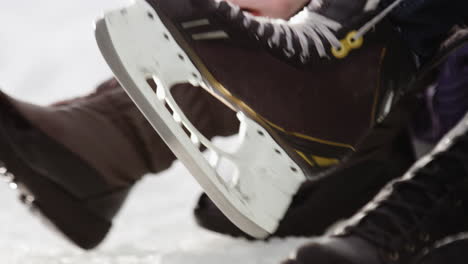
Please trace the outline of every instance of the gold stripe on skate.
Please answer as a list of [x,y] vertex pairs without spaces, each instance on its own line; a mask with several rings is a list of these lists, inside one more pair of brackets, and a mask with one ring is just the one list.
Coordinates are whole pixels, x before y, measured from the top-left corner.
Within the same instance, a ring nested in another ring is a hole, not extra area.
[[340,161],[338,159],[332,158],[328,158],[312,155],[310,156],[314,159],[315,163],[317,163],[319,167],[328,167],[339,164]]
[[317,142],[323,144],[339,147],[349,148],[350,149],[354,151],[355,151],[355,148],[351,145],[343,143],[340,143],[332,141],[317,138],[305,135],[300,133],[288,131],[281,127],[271,122],[260,116],[266,123],[276,129],[277,129],[286,134],[294,136],[311,141]]
[[298,150],[295,150],[298,155],[307,162],[310,166],[315,167],[316,167],[316,164],[311,160],[302,152]]
[[328,158],[315,155],[307,155],[299,150],[295,150],[297,154],[307,162],[310,166],[315,167],[322,167],[322,168],[326,167],[330,167],[334,165],[337,165],[341,162],[337,159],[333,158]]

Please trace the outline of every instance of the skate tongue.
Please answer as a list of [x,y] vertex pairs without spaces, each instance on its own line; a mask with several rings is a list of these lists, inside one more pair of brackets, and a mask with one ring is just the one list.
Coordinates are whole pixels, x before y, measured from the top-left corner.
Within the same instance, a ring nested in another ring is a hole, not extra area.
[[212,10],[216,9],[219,5],[220,2],[224,2],[221,0],[190,0],[195,7],[205,10]]

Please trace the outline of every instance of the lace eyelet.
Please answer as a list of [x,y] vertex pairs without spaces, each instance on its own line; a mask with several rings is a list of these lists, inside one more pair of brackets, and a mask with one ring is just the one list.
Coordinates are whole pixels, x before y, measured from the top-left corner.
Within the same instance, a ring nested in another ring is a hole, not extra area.
[[332,46],[331,51],[335,58],[339,59],[343,59],[343,58],[347,57],[350,51],[350,49],[347,44],[343,41],[342,41],[340,47],[333,47]]
[[388,253],[387,258],[388,256],[388,259],[394,262],[398,261],[400,258],[400,254],[397,252],[396,251]]
[[349,32],[345,39],[347,45],[352,49],[357,49],[363,46],[364,40],[362,36],[356,39],[357,31],[352,31],[350,32]]

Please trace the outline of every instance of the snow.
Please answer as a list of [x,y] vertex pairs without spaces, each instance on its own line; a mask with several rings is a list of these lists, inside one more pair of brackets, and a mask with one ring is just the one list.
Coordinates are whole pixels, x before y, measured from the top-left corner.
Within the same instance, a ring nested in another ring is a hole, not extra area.
[[[110,263],[117,264],[140,263],[164,264],[201,263],[205,264],[232,263],[278,263],[285,258],[298,246],[307,239],[275,239],[267,243],[261,242],[250,242],[240,239],[233,239],[208,232],[196,226],[192,217],[192,211],[201,190],[181,164],[177,162],[170,170],[159,175],[148,176],[136,186],[130,198],[116,221],[112,232],[103,245],[93,252],[81,251],[48,229],[36,218],[31,216],[27,210],[17,201],[17,194],[6,187],[0,193],[1,206],[0,216],[0,262],[12,264],[22,263],[41,264],[73,264],[77,263],[102,264]],[[0,9],[0,85],[4,91],[23,100],[44,104],[58,100],[84,94],[90,91],[101,81],[111,76],[110,72],[99,53],[94,40],[93,29],[93,21],[106,9],[120,7],[128,2],[121,0],[82,0],[78,1],[54,0],[28,1],[5,1]],[[223,144],[229,144],[229,140],[225,140]]]

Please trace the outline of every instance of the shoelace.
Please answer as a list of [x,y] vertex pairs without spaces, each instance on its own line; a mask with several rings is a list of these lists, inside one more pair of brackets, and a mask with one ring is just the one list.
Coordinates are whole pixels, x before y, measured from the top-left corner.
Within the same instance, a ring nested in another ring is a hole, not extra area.
[[[281,40],[283,36],[286,41],[286,46],[282,48],[284,55],[288,57],[299,55],[300,60],[304,63],[308,61],[312,55],[311,46],[313,46],[320,57],[328,57],[325,40],[329,43],[337,53],[344,50],[345,45],[350,45],[355,48],[362,45],[362,37],[389,13],[400,4],[404,0],[397,0],[383,10],[372,19],[356,31],[350,33],[347,37],[348,44],[343,40],[339,40],[335,33],[342,28],[341,24],[315,12],[312,8],[307,7],[289,20],[279,19],[274,19],[263,17],[258,17],[243,11],[240,7],[228,2],[217,0],[218,5],[225,4],[230,7],[230,17],[233,19],[241,17],[242,21],[244,27],[255,31],[256,39],[267,38],[268,45],[272,48],[281,48]],[[297,39],[301,47],[297,51],[292,39]],[[267,28],[271,28],[272,34],[266,36]],[[312,40],[313,45],[309,45]]]
[[[455,168],[463,168],[464,173],[468,172],[467,168],[462,164],[468,160],[468,155],[455,151],[450,151],[438,154],[432,161],[424,167],[419,169],[413,179],[397,182],[392,185],[393,191],[387,198],[377,202],[377,206],[373,209],[368,211],[362,222],[354,226],[350,226],[347,230],[377,245],[381,248],[385,248],[396,251],[395,246],[389,243],[396,237],[401,237],[407,245],[411,245],[412,237],[408,229],[415,227],[421,227],[423,219],[428,215],[439,200],[444,198],[448,195],[453,195],[447,184],[437,182],[437,179],[431,183],[425,182],[421,179],[429,179],[430,182],[435,178],[441,176],[435,175],[442,172],[450,172],[454,167],[449,165],[459,164]],[[410,194],[427,202],[423,205],[408,201],[407,196]],[[468,145],[468,138],[459,138],[458,143]],[[420,237],[421,240],[429,240],[429,237]],[[423,230],[420,230],[424,234]]]

